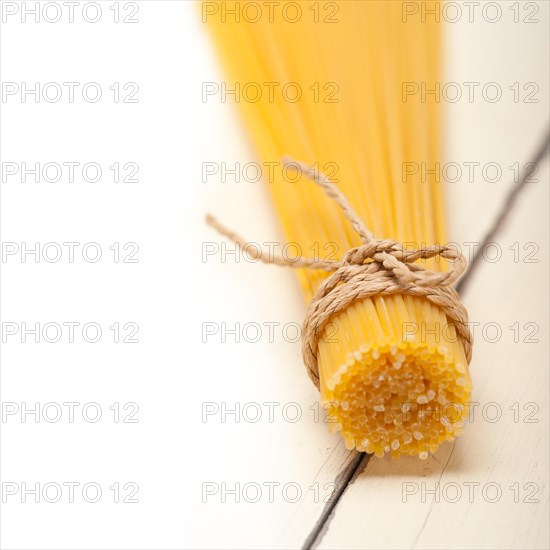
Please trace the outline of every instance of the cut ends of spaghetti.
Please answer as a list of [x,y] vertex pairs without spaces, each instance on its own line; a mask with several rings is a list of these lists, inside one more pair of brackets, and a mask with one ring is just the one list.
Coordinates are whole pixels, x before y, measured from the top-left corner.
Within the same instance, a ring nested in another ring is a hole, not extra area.
[[[347,448],[374,454],[379,457],[389,454],[395,458],[405,455],[416,456],[425,459],[446,441],[452,441],[461,434],[464,423],[467,417],[472,385],[462,343],[456,336],[452,324],[438,323],[440,315],[421,300],[391,297],[399,301],[409,315],[408,332],[399,334],[394,330],[384,330],[384,303],[371,302],[356,304],[351,326],[348,315],[335,319],[339,332],[346,341],[344,349],[336,341],[323,343],[320,349],[321,394],[330,431],[340,432]],[[410,330],[414,322],[423,329]],[[373,337],[370,342],[363,337],[370,333]],[[337,354],[345,349],[345,356]]]

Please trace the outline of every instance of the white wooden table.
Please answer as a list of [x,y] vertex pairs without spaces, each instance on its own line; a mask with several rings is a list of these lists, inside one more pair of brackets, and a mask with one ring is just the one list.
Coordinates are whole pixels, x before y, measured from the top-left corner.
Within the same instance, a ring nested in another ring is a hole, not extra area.
[[[9,262],[2,266],[2,320],[96,320],[107,328],[114,320],[140,323],[140,345],[89,344],[7,344],[2,352],[2,400],[18,402],[99,401],[109,417],[109,403],[138,402],[140,423],[22,423],[12,417],[2,425],[2,481],[51,482],[97,480],[106,490],[102,503],[22,503],[17,495],[2,505],[1,548],[18,549],[345,548],[549,548],[549,417],[548,340],[549,164],[546,152],[533,181],[524,187],[511,207],[504,203],[515,182],[514,166],[531,161],[549,129],[549,3],[536,1],[538,23],[515,22],[511,2],[500,2],[503,18],[495,25],[480,18],[446,26],[446,82],[499,82],[507,99],[494,103],[480,101],[446,104],[445,157],[465,169],[461,181],[446,184],[450,238],[468,251],[491,231],[503,210],[507,217],[491,240],[496,243],[466,279],[461,293],[474,325],[474,416],[462,437],[426,461],[377,459],[346,450],[338,435],[329,435],[314,386],[307,379],[294,329],[304,316],[302,298],[293,271],[213,255],[203,262],[204,244],[220,245],[220,237],[204,224],[205,211],[216,213],[226,224],[259,243],[280,240],[279,226],[263,184],[202,176],[203,162],[242,164],[255,160],[231,103],[201,100],[202,83],[223,80],[209,38],[193,1],[139,1],[139,25],[115,25],[108,19],[94,25],[1,25],[3,80],[139,81],[140,104],[99,106],[10,103],[11,113],[2,105],[3,160],[96,160],[107,168],[114,160],[140,163],[140,183],[134,186],[71,184],[3,185],[2,240],[139,242],[140,264],[58,264]],[[126,505],[106,501],[114,480],[139,484],[139,503]],[[499,181],[486,181],[479,169],[493,162],[503,171]],[[527,82],[537,84],[536,103],[524,103]],[[472,182],[468,181],[465,163],[480,163]],[[240,342],[229,332],[239,323]],[[513,102],[514,88],[522,100]]]

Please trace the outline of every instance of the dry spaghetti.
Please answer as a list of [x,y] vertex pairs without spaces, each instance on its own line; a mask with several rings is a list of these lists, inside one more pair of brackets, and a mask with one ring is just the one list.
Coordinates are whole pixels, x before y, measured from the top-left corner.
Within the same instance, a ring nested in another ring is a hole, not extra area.
[[[401,2],[349,2],[338,2],[337,22],[330,23],[305,17],[291,23],[282,18],[251,20],[215,17],[208,20],[228,78],[225,87],[235,91],[234,97],[261,162],[273,165],[287,152],[298,158],[317,161],[303,172],[325,173],[339,188],[370,232],[400,245],[404,251],[450,250],[437,243],[446,243],[442,194],[439,178],[425,174],[440,160],[440,115],[438,103],[403,96],[406,83],[438,81],[439,75],[440,25],[432,21],[402,21]],[[465,409],[472,389],[469,371],[470,341],[461,323],[462,311],[457,317],[457,302],[435,303],[425,295],[400,292],[366,295],[328,314],[332,338],[320,327],[312,346],[320,392],[332,421],[328,426],[341,433],[347,447],[377,454],[429,456],[443,441],[452,440],[461,433]],[[299,244],[302,250],[336,252],[324,260],[364,271],[373,258],[350,264],[348,251],[365,245],[336,202],[311,186],[290,181],[281,164],[267,182],[287,240]],[[330,278],[331,270],[304,265],[297,270],[307,303],[311,301]],[[414,265],[425,267],[444,278],[454,271],[440,254],[422,260],[421,252],[416,265],[408,261],[405,275],[415,274]],[[271,83],[271,91],[251,100],[240,93],[249,84]],[[299,99],[281,93],[290,82],[303,93]],[[417,288],[454,290],[435,284]],[[376,252],[394,257],[389,247]]]

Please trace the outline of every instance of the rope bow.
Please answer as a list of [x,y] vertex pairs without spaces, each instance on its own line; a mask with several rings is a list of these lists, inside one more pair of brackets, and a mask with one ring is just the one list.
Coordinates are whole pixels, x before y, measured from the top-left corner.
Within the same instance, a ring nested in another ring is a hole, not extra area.
[[[328,177],[311,169],[305,163],[284,159],[285,165],[299,168],[305,176],[319,185],[328,197],[333,199],[343,211],[344,215],[360,238],[363,245],[349,249],[340,261],[331,261],[303,258],[290,260],[255,247],[246,250],[249,256],[266,263],[290,267],[323,270],[331,273],[319,286],[308,307],[302,327],[302,353],[309,377],[319,389],[317,356],[319,340],[331,318],[346,309],[350,304],[370,297],[403,294],[425,298],[442,310],[454,325],[463,343],[466,359],[470,362],[472,350],[472,336],[468,327],[468,315],[455,289],[451,285],[459,279],[467,267],[467,262],[463,255],[451,247],[435,245],[414,250],[405,250],[402,245],[392,239],[379,239],[370,232],[344,195]],[[213,216],[207,214],[207,223],[238,246],[242,251],[249,243],[224,226]],[[414,263],[420,259],[429,259],[438,256],[451,261],[449,271],[436,272]]]

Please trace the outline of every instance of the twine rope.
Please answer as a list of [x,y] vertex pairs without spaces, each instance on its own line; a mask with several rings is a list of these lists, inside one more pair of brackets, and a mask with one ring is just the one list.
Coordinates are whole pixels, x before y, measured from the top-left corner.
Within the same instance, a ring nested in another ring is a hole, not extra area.
[[[284,158],[284,164],[301,170],[306,177],[320,186],[328,197],[332,198],[340,207],[344,215],[360,238],[363,245],[349,249],[340,261],[329,261],[317,259],[301,258],[290,260],[281,256],[271,254],[257,247],[246,247],[250,243],[227,228],[211,215],[207,215],[206,220],[209,225],[238,246],[242,252],[245,248],[249,256],[265,263],[288,267],[322,270],[331,273],[320,285],[308,306],[302,329],[302,355],[310,379],[319,389],[319,378],[317,357],[319,340],[332,317],[345,310],[350,304],[370,297],[403,294],[425,298],[442,310],[453,324],[462,342],[468,363],[471,359],[473,338],[468,327],[468,316],[457,292],[452,286],[466,270],[467,262],[463,255],[451,247],[438,245],[423,247],[417,250],[406,250],[395,240],[378,238],[368,230],[345,196],[327,176],[313,170],[304,163]],[[449,270],[444,272],[431,271],[415,263],[418,259],[429,259],[438,256],[450,261]]]

